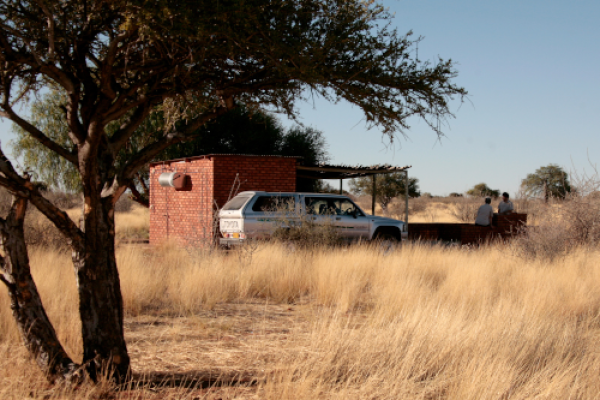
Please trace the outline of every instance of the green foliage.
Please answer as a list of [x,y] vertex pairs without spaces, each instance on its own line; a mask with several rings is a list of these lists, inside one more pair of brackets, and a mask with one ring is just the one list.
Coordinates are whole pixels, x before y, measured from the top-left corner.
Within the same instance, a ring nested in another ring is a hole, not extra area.
[[[102,196],[121,194],[142,168],[171,145],[182,144],[181,153],[201,128],[238,104],[246,105],[250,109],[275,109],[297,117],[296,103],[307,98],[308,91],[334,102],[345,100],[360,107],[369,125],[379,125],[390,137],[409,128],[407,118],[417,115],[439,135],[445,118],[452,116],[447,103],[455,96],[463,97],[467,92],[451,82],[458,75],[451,60],[421,61],[413,56],[417,40],[389,28],[392,16],[375,1],[341,0],[250,1],[228,0],[165,0],[37,2],[24,0],[2,0],[0,5],[0,70],[2,78],[0,114],[16,123],[21,132],[57,154],[52,156],[30,156],[40,148],[24,139],[16,148],[17,155],[32,148],[26,164],[52,186],[75,190],[78,184],[75,175],[62,182],[57,181],[53,170],[58,169],[64,176],[78,170],[85,193],[103,186]],[[46,129],[39,114],[31,116],[33,125],[22,119],[11,106],[21,103],[49,85],[62,88],[65,94],[62,115],[50,116],[56,121],[67,121],[67,132]],[[315,132],[291,130],[279,145],[274,140],[267,152],[299,153],[309,163],[320,156],[310,151],[321,138]],[[247,153],[252,140],[203,137],[197,147],[225,145]],[[74,165],[71,169],[61,158]]]
[[205,154],[242,154],[295,156],[302,157],[304,162],[308,164],[314,164],[327,160],[326,143],[322,133],[314,128],[292,127],[286,131],[273,115],[260,111],[249,110],[241,104],[193,133],[194,139],[174,145],[163,152],[157,159],[163,160],[194,156]]
[[[314,187],[312,191],[316,193],[317,193],[341,194],[340,193],[339,185],[335,185],[338,187],[335,187],[331,184],[322,180],[315,180],[314,183],[315,181]],[[346,190],[343,190],[342,193],[343,195],[347,195],[351,194]]]
[[[295,156],[302,157],[303,162],[310,165],[328,160],[326,143],[322,133],[314,128],[292,127],[286,131],[273,115],[258,111],[252,111],[241,105],[194,132],[194,139],[171,146],[156,157],[155,161],[181,158],[209,154],[242,154]],[[12,144],[14,157],[23,157],[25,170],[54,190],[76,192],[81,190],[81,184],[78,172],[74,165],[68,162],[35,140],[17,125],[12,125],[17,138]],[[73,144],[68,134],[68,126],[61,109],[65,104],[65,95],[56,89],[32,103],[30,120],[39,129],[47,133],[51,138],[65,147],[72,148]],[[119,159],[125,160],[148,144],[148,137],[164,130],[162,113],[153,113],[136,131],[130,140],[129,146],[121,151]],[[313,180],[299,183],[306,191],[316,191],[318,184]],[[147,179],[147,167],[139,175],[141,179]],[[113,124],[108,129],[117,125]]]
[[[399,197],[404,198],[406,191],[405,174],[401,172],[382,175],[378,175],[376,181],[376,200],[381,206],[383,211],[386,212],[389,205],[393,199]],[[350,190],[357,195],[367,195],[372,196],[373,192],[372,177],[362,177],[350,180]],[[418,178],[409,178],[409,198],[420,197]]]
[[466,191],[468,195],[476,197],[491,197],[495,199],[500,196],[500,190],[496,189],[491,189],[487,184],[483,183],[476,184],[472,189]]
[[[31,136],[20,126],[13,124],[13,130],[17,139],[11,142],[13,156],[23,159],[23,168],[31,175],[33,180],[41,181],[49,188],[60,191],[71,192],[81,191],[81,181],[77,170],[74,165],[46,147]],[[29,122],[41,131],[45,132],[48,137],[65,148],[72,149],[73,145],[68,134],[69,130],[64,113],[61,109],[66,101],[65,94],[56,89],[52,89],[40,99],[31,103]]]
[[554,164],[550,164],[539,168],[534,173],[528,174],[526,178],[522,180],[521,186],[527,196],[546,196],[560,198],[564,198],[572,189],[570,185],[568,174],[559,166]]

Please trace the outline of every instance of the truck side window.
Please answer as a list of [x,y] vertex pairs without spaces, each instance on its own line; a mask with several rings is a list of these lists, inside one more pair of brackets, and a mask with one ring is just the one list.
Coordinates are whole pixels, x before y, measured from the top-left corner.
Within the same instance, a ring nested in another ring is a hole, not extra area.
[[259,196],[252,207],[252,210],[256,212],[266,212],[289,211],[293,211],[295,208],[295,200],[293,196]]
[[359,210],[354,203],[349,200],[345,199],[340,199],[342,200],[336,200],[336,209],[339,210],[338,216],[339,215],[354,215],[356,212],[356,215],[362,216],[363,215]]
[[335,206],[329,199],[320,197],[306,197],[305,202],[307,214],[316,215],[328,215],[335,214]]
[[316,215],[353,215],[355,212],[362,216],[363,215],[351,201],[347,199],[316,197],[306,197],[305,202],[307,214]]

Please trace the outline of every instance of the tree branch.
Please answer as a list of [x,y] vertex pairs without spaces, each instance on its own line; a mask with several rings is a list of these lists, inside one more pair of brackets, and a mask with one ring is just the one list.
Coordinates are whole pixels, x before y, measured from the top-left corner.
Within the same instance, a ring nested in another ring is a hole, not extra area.
[[144,121],[152,111],[152,105],[147,103],[146,104],[139,106],[135,111],[127,123],[122,125],[110,138],[109,141],[115,155],[127,141],[135,131]]
[[4,117],[14,122],[31,135],[35,139],[50,150],[55,152],[73,164],[77,165],[77,155],[61,146],[49,138],[42,132],[30,123],[26,121],[16,114],[8,103],[8,95],[5,95],[4,104],[1,106],[4,111],[0,111],[0,116]]
[[48,22],[48,46],[49,44],[48,59],[54,62],[55,54],[55,35],[54,28],[55,30],[54,18],[52,14],[43,0],[36,0],[36,2],[46,17]]
[[122,170],[120,179],[124,179],[131,180],[137,171],[168,147],[173,144],[181,142],[191,138],[192,133],[208,122],[229,111],[224,107],[219,107],[213,112],[204,114],[198,117],[185,127],[184,132],[173,132],[166,135],[162,138],[151,144],[145,147],[129,160]]
[[11,163],[6,157],[0,148],[0,186],[7,188],[10,192],[19,197],[26,198],[43,214],[70,240],[72,245],[76,248],[83,248],[84,242],[84,237],[83,233],[67,214],[57,207],[44,197],[41,194],[35,185],[29,181],[28,177],[23,177],[17,173]]
[[149,207],[149,199],[138,191],[136,186],[134,182],[129,183],[129,190],[130,188],[132,194],[131,199],[141,205],[147,208]]

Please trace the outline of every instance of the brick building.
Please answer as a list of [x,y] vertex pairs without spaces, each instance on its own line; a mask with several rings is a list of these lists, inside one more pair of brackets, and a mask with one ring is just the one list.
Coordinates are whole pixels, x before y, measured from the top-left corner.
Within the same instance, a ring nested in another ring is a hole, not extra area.
[[[226,155],[207,155],[160,162],[150,164],[150,243],[155,245],[168,241],[174,241],[180,245],[194,246],[210,243],[215,236],[215,210],[223,206],[235,193],[247,190],[257,190],[277,192],[292,192],[296,190],[296,180],[297,158],[276,156]],[[177,172],[183,174],[184,184],[180,189],[161,186],[158,179],[161,174]]]

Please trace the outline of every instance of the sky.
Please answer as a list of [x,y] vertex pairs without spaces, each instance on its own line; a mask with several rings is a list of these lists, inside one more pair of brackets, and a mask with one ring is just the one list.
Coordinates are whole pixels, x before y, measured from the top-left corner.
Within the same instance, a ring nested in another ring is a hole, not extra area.
[[522,179],[540,167],[554,162],[567,170],[590,171],[590,163],[600,162],[600,129],[597,124],[600,113],[600,23],[600,1],[568,1],[538,0],[497,2],[460,0],[391,0],[382,2],[395,16],[393,23],[399,32],[413,31],[414,35],[425,37],[419,46],[419,58],[435,60],[439,57],[455,61],[459,76],[454,81],[469,92],[468,101],[451,103],[451,110],[455,115],[444,129],[445,136],[441,141],[425,124],[416,120],[409,121],[408,139],[396,140],[394,147],[388,146],[379,129],[367,130],[359,109],[346,104],[329,104],[321,99],[301,106],[301,121],[324,132],[333,163],[411,165],[410,175],[419,178],[421,191],[439,195],[466,191],[481,182],[514,195],[518,190]]
[[[407,138],[398,137],[391,147],[379,128],[367,129],[360,109],[345,103],[332,104],[318,98],[299,104],[300,118],[303,124],[321,130],[326,138],[332,163],[369,165],[385,163],[400,166],[411,165],[410,175],[419,179],[421,191],[439,195],[466,191],[481,182],[514,195],[518,190],[522,179],[540,167],[553,163],[571,171],[591,170],[590,164],[600,163],[600,129],[597,124],[600,114],[600,23],[600,1],[506,0],[501,2],[465,0],[385,0],[384,4],[394,16],[392,23],[401,34],[412,30],[415,37],[423,36],[418,52],[420,60],[453,59],[459,74],[454,83],[469,91],[466,102],[454,101],[450,107],[456,118],[449,119],[441,141],[425,124],[416,119],[409,120],[410,129],[406,131]],[[0,121],[0,139],[4,148],[12,137],[9,121]],[[282,118],[284,125],[294,124]]]

